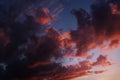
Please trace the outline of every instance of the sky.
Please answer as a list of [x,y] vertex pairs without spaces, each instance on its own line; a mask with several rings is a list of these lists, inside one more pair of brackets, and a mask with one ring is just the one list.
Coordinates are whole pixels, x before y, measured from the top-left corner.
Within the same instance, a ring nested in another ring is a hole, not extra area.
[[9,80],[7,79],[14,80],[120,80],[120,57],[119,59],[120,53],[120,12],[120,0],[1,0],[0,3],[0,80]]
[[77,9],[82,8],[88,11],[89,13],[90,11],[90,6],[92,3],[93,2],[96,0],[75,0],[77,1],[69,0],[65,0],[67,1],[63,1],[65,5],[63,5],[64,9],[63,10],[59,15],[60,17],[60,21],[58,22],[56,22],[55,26],[58,28],[64,28],[65,32],[66,31],[70,29],[76,29],[77,25],[76,19],[75,16],[74,16],[70,13],[72,9]]

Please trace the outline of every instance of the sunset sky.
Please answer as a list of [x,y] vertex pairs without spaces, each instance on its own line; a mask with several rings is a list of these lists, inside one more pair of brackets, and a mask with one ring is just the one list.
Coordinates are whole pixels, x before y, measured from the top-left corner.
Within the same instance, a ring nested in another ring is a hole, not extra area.
[[0,0],[0,80],[120,80],[120,49],[120,0]]

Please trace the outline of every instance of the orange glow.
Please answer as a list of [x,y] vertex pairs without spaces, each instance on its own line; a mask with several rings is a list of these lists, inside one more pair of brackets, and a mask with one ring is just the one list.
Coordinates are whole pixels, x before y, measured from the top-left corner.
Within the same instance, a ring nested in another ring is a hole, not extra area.
[[38,20],[39,23],[43,25],[46,24],[47,24],[51,22],[51,17],[45,16],[47,17],[40,17]]
[[38,19],[37,18],[37,22],[41,24],[42,25],[44,25],[50,23],[52,20],[52,16],[51,18],[50,12],[48,8],[42,8],[41,11],[41,13]]
[[96,43],[95,42],[91,42],[88,46],[88,49],[91,49],[95,47],[96,45]]

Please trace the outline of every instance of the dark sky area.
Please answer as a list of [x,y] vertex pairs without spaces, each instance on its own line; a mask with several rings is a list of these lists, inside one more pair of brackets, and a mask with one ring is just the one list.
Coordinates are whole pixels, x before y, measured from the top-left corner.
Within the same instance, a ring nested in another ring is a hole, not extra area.
[[56,23],[58,24],[54,25],[59,28],[59,27],[64,29],[66,31],[70,29],[76,29],[77,27],[77,23],[74,15],[71,14],[71,10],[73,9],[77,9],[78,11],[79,8],[83,8],[84,9],[90,13],[90,5],[94,2],[96,1],[94,0],[74,0],[76,1],[72,0],[64,0],[66,1],[63,0],[64,5],[63,3],[64,8],[62,13],[61,11],[61,14],[59,15],[60,17],[60,21]]

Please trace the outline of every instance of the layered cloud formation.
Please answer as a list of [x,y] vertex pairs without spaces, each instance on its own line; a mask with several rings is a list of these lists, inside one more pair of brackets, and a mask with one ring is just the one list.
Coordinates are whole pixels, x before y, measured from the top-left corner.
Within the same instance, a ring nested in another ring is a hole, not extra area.
[[[3,80],[46,80],[44,79],[51,80],[64,80],[93,74],[97,74],[105,72],[107,70],[92,70],[94,66],[95,67],[101,66],[103,67],[112,65],[112,64],[109,60],[108,62],[109,55],[104,54],[104,55],[101,54],[93,60],[92,59],[96,53],[90,54],[89,55],[89,51],[97,47],[101,50],[112,50],[120,46],[120,10],[120,1],[118,0],[108,0],[106,1],[100,0],[96,2],[91,5],[91,15],[88,13],[83,9],[75,10],[71,10],[71,13],[77,18],[78,28],[75,30],[71,30],[66,32],[62,32],[51,26],[51,23],[56,19],[58,15],[57,15],[63,8],[61,4],[55,8],[53,9],[53,13],[52,11],[49,6],[50,6],[56,2],[54,0],[48,1],[41,0],[40,2],[40,6],[34,6],[30,5],[34,3],[36,5],[39,1],[30,0],[30,1],[21,0],[21,1],[17,3],[17,2],[10,4],[8,8],[7,4],[2,4],[2,0],[0,6],[1,13],[0,11],[0,14],[1,18],[0,19],[0,79]],[[25,6],[20,7],[18,6],[22,4]],[[104,45],[105,42],[109,42],[105,44]],[[44,5],[47,4],[47,6]]]

